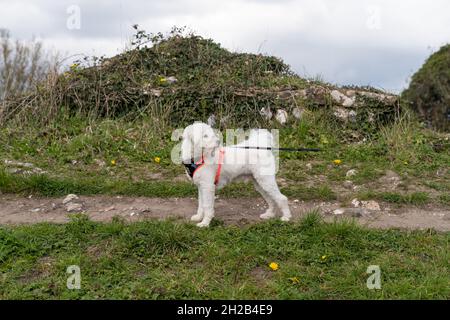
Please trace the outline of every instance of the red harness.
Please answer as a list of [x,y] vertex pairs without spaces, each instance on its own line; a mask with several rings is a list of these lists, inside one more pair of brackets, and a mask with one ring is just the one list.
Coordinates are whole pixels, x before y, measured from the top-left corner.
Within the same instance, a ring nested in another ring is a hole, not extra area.
[[[219,152],[218,166],[215,177],[214,182],[215,185],[217,185],[220,179],[222,165],[223,163],[224,153],[225,153],[224,149],[221,149]],[[192,179],[195,173],[195,172],[205,164],[203,154],[200,162],[196,163],[197,167],[193,172],[192,175]]]

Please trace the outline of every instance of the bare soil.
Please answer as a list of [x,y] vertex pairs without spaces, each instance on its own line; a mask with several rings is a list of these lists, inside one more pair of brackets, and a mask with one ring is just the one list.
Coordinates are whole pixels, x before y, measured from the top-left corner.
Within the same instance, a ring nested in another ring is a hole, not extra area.
[[[335,218],[352,217],[360,224],[373,228],[434,229],[438,231],[450,231],[450,211],[448,207],[431,204],[418,207],[414,206],[403,206],[399,207],[388,203],[379,202],[381,210],[346,209],[342,215],[333,214],[334,209],[341,208],[340,202],[302,201],[291,201],[290,205],[294,220],[298,219],[311,210],[316,209],[329,221]],[[193,198],[155,198],[111,196],[82,196],[70,203],[81,204],[81,209],[76,210],[87,215],[94,221],[109,221],[115,216],[121,217],[128,221],[140,221],[148,219],[175,219],[183,221],[189,221],[190,216],[196,212],[197,200]],[[67,204],[63,204],[64,197],[58,198],[26,198],[15,195],[0,195],[0,224],[31,224],[43,222],[64,223],[69,221],[69,216],[76,212],[67,212]],[[260,222],[259,215],[265,211],[265,204],[263,200],[258,198],[240,198],[224,199],[218,198],[215,205],[216,217],[227,225],[243,225]]]

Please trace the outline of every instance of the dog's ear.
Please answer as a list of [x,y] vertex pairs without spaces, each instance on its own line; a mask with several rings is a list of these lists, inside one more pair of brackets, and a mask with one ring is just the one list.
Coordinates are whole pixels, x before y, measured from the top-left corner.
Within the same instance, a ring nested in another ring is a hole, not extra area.
[[183,163],[191,163],[191,159],[193,158],[193,146],[192,142],[193,136],[193,126],[191,125],[187,127],[184,129],[182,137],[181,154],[181,159]]

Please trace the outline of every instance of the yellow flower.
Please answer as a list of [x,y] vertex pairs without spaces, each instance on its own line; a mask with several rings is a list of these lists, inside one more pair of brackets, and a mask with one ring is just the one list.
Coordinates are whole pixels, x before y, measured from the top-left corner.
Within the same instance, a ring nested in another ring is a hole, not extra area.
[[168,81],[167,80],[165,77],[160,77],[159,81],[160,83],[164,83]]
[[343,162],[339,159],[335,159],[337,160],[333,160],[333,162],[335,165],[339,165]]
[[321,260],[323,260],[323,261],[327,259],[327,257],[328,256],[325,255],[321,256]]
[[114,166],[116,165],[116,160],[111,160],[111,165]]
[[160,163],[161,159],[160,157],[155,157],[154,160],[156,163]]
[[274,271],[278,270],[279,269],[279,265],[277,263],[273,262],[272,261],[269,265],[270,268]]
[[404,161],[404,165],[407,165],[409,163],[406,161]]
[[296,284],[300,283],[299,279],[297,277],[293,277],[288,279],[293,283],[291,284]]

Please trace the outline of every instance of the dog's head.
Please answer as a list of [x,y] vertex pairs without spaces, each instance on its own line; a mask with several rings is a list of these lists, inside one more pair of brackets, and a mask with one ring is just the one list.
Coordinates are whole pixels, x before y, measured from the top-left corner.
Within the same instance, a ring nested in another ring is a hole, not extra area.
[[220,140],[212,128],[208,125],[204,123],[199,122],[195,122],[195,123],[186,127],[183,133],[182,137],[181,154],[183,163],[190,163],[192,158],[198,159],[203,155],[201,154],[206,155],[213,152],[217,148],[220,146]]

